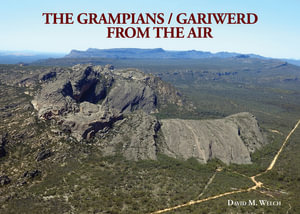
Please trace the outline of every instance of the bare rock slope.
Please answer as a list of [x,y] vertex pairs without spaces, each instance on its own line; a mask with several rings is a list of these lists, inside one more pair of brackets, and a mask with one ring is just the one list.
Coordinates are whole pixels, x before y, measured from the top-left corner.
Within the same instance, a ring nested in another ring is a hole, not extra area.
[[186,120],[174,119],[162,120],[162,130],[165,140],[165,145],[162,149],[163,153],[173,157],[179,157],[184,159],[195,158],[200,162],[205,163],[209,160],[214,158],[218,159],[227,164],[232,163],[243,164],[247,164],[251,163],[250,153],[261,147],[265,141],[256,120],[254,116],[246,112],[244,113],[239,113],[222,119],[208,120]]

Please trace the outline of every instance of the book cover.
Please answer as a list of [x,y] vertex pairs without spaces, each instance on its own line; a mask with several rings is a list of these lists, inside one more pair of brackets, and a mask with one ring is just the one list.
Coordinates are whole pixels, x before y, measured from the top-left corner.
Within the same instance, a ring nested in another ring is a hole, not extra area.
[[249,213],[299,213],[300,177],[299,163],[300,141],[300,53],[299,2],[294,0],[286,1],[239,1],[235,0],[139,1],[57,1],[2,1],[0,9],[0,166],[0,213],[226,213],[230,214]]

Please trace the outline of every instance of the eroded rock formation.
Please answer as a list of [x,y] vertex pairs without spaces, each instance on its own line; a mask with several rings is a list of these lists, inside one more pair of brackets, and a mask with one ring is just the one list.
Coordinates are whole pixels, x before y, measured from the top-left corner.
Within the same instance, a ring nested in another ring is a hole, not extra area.
[[205,163],[209,160],[214,158],[218,159],[227,164],[232,163],[243,164],[247,164],[251,163],[250,153],[261,147],[265,141],[256,120],[254,116],[249,113],[245,112],[229,116],[223,119],[207,120],[186,120],[174,119],[162,120],[162,130],[165,140],[165,145],[162,149],[162,152],[170,156],[186,159],[194,157],[201,162]]
[[102,149],[104,156],[119,153],[129,159],[137,160],[142,159],[156,159],[159,152],[163,153],[172,157],[184,159],[194,158],[203,163],[214,158],[219,159],[227,164],[231,163],[246,164],[251,163],[250,153],[264,145],[264,139],[254,116],[249,113],[241,113],[217,120],[191,120],[169,119],[158,121],[151,113],[159,112],[159,107],[170,104],[175,105],[179,108],[183,107],[184,103],[179,92],[153,75],[147,75],[135,69],[115,70],[109,66],[103,67],[99,66],[77,65],[71,68],[61,69],[55,69],[38,77],[42,87],[40,91],[32,102],[38,112],[38,116],[43,119],[56,121],[63,131],[69,134],[78,141],[95,139],[98,144]]
[[182,106],[182,101],[180,95],[170,86],[164,83],[158,78],[151,75],[147,75],[137,70],[132,69],[122,70],[113,70],[108,66],[104,67],[98,66],[76,65],[69,69],[62,69],[49,72],[39,76],[42,83],[42,88],[35,98],[32,103],[38,112],[39,117],[48,120],[54,120],[61,124],[64,130],[68,132],[79,141],[83,139],[89,139],[95,135],[98,131],[107,128],[112,128],[113,123],[123,118],[123,114],[132,112],[138,110],[148,113],[153,113],[158,111],[158,101],[162,105],[168,103],[177,104]]

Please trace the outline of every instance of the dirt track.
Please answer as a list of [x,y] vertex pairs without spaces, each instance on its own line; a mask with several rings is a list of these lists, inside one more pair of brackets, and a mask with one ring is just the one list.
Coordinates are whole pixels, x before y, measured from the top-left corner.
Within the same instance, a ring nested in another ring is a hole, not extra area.
[[[278,158],[289,139],[290,137],[298,127],[300,123],[300,120],[298,120],[298,121],[294,127],[289,133],[285,139],[281,147],[275,156],[267,169],[263,172],[253,176],[249,177],[248,177],[255,185],[246,189],[242,189],[234,191],[224,193],[213,196],[203,199],[193,201],[193,200],[186,203],[182,204],[172,207],[156,211],[150,214],[157,214],[166,212],[189,206],[211,200],[216,199],[221,197],[244,192],[249,192],[263,186],[263,183],[259,181],[256,181],[256,178],[265,173],[273,169],[274,165],[275,165]],[[261,193],[265,194],[262,192],[261,192]]]

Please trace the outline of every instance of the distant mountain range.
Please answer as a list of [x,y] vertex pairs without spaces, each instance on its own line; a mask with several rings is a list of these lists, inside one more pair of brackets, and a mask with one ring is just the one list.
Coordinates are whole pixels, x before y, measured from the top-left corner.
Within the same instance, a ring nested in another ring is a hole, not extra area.
[[[215,58],[249,58],[268,59],[272,58],[264,57],[259,55],[253,54],[245,54],[230,52],[220,52],[214,53],[203,51],[199,51],[193,50],[183,51],[165,50],[161,48],[150,49],[128,48],[101,49],[90,48],[85,51],[76,50],[72,50],[69,54],[66,55],[62,53],[46,53],[26,51],[12,52],[14,51],[0,51],[0,64],[30,63],[33,63],[37,61],[41,62],[50,58],[67,59],[91,58],[114,59],[192,59]],[[278,59],[289,63],[300,66],[300,60],[288,59]]]
[[226,52],[222,52],[214,53],[194,50],[182,51],[165,50],[161,48],[151,49],[126,48],[104,49],[100,49],[90,48],[85,51],[73,50],[67,55],[66,54],[65,58],[90,58],[94,57],[101,58],[111,58],[118,59],[116,58],[128,59],[132,58],[137,59],[188,59],[211,58],[213,57],[222,58],[237,57],[246,58],[250,57],[255,58],[264,58],[258,55],[252,54],[245,54]]
[[66,54],[58,53],[52,53],[28,51],[0,51],[0,64],[7,64],[26,63],[31,63],[38,60],[52,58],[57,58],[62,57]]
[[[181,51],[165,50],[161,48],[151,49],[127,48],[103,49],[90,48],[85,51],[73,50],[64,57],[67,58],[99,58],[122,59],[190,59],[213,58],[233,58],[231,57],[240,58],[252,58],[267,59],[271,58],[261,56],[256,54],[244,54],[232,52],[220,52],[214,53],[202,51],[191,50],[185,51]],[[300,66],[300,60],[288,59],[278,59],[289,63]]]

